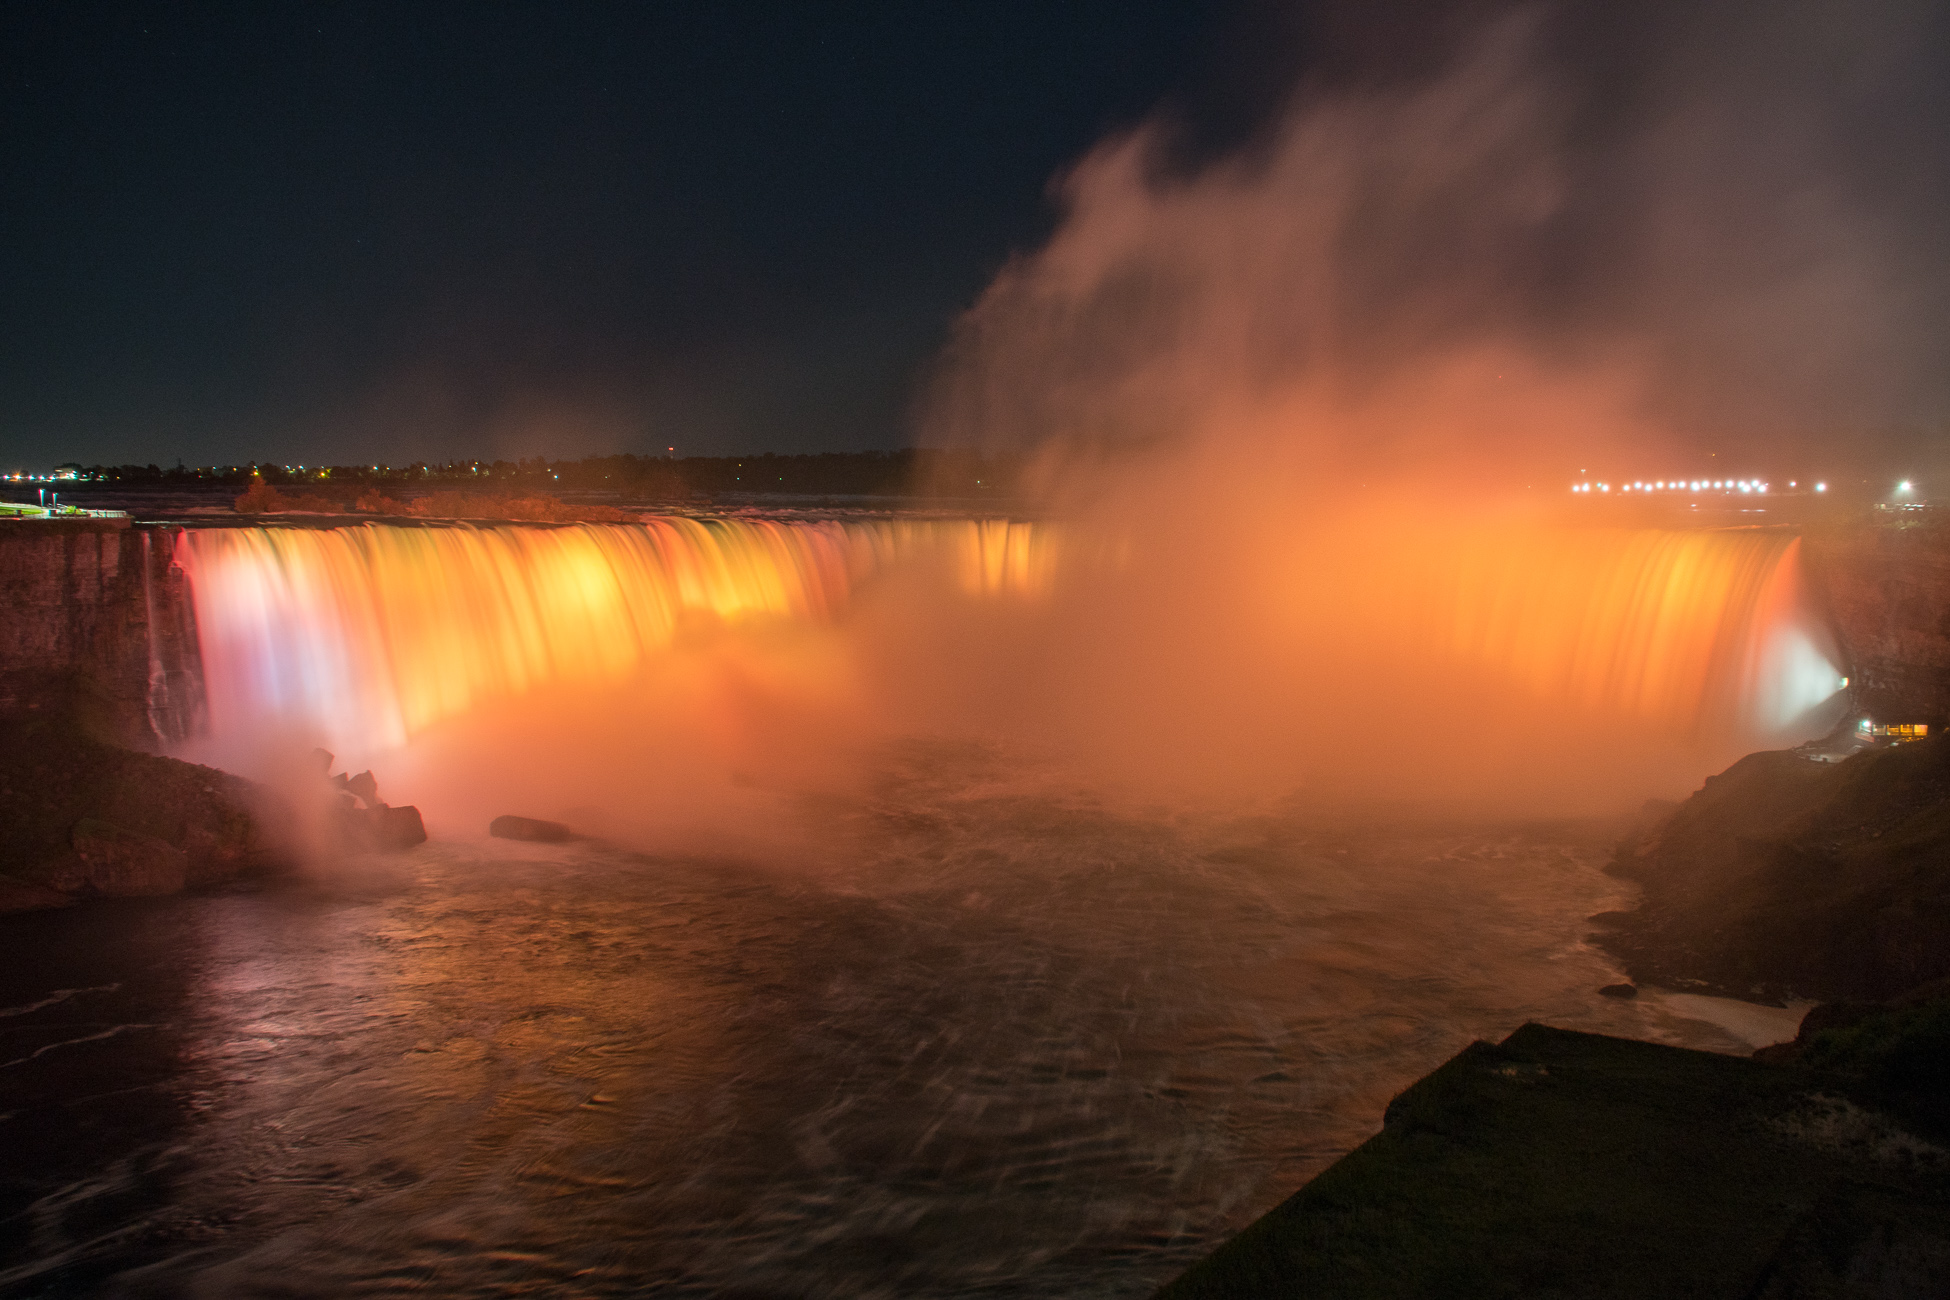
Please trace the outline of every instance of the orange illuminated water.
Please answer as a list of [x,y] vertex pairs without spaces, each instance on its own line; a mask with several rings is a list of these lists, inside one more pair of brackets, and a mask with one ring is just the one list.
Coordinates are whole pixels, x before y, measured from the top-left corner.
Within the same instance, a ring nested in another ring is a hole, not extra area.
[[1758,531],[1590,531],[1557,533],[1547,547],[1463,546],[1437,573],[1448,593],[1431,601],[1444,614],[1449,648],[1463,659],[1489,665],[1539,698],[1585,711],[1622,713],[1681,730],[1726,723],[1761,733],[1777,730],[1842,686],[1821,623],[1806,610],[1801,593],[1798,538]]
[[841,612],[859,581],[902,560],[945,556],[961,587],[974,593],[1036,592],[1046,579],[1048,547],[1031,526],[1007,521],[784,522],[664,519],[633,525],[402,528],[373,524],[337,529],[247,528],[189,532],[182,551],[194,588],[213,730],[226,733],[272,716],[305,716],[326,725],[327,735],[366,746],[396,744],[487,699],[512,696],[546,685],[596,684],[628,677],[689,626],[775,620],[828,622]]
[[[496,700],[645,679],[684,689],[664,656],[675,647],[821,625],[847,637],[849,612],[866,586],[907,573],[895,616],[875,624],[878,660],[908,679],[989,673],[1019,710],[981,715],[1005,730],[1066,716],[1071,750],[1142,751],[1150,768],[1204,761],[1172,738],[1172,728],[1219,726],[1237,753],[1254,725],[1291,736],[1406,724],[1474,735],[1504,717],[1526,746],[1540,719],[1687,738],[1710,732],[1749,745],[1778,742],[1841,687],[1837,656],[1800,594],[1798,541],[1769,531],[1459,529],[1435,542],[1336,537],[1278,556],[1253,548],[1203,553],[1191,579],[1148,572],[1168,567],[1169,528],[1113,546],[1056,545],[1053,526],[1004,521],[805,521],[662,519],[632,525],[207,529],[186,536],[214,735],[237,735],[275,719],[300,720],[331,747],[360,755],[388,749]],[[948,686],[926,696],[934,716],[899,724],[953,731],[971,714]],[[931,643],[910,634],[942,613],[928,593],[961,601],[954,636]],[[873,669],[843,708],[891,715]],[[1034,638],[983,640],[996,617],[1038,620]],[[782,676],[830,686],[835,674],[807,660]],[[773,648],[774,663],[813,651]],[[1151,730],[1119,732],[1132,716]]]

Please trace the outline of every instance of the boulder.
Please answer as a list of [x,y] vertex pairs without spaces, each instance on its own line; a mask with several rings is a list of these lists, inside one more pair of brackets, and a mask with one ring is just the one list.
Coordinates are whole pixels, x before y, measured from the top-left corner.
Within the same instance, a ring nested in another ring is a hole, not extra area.
[[75,825],[70,838],[74,854],[47,883],[63,891],[111,897],[163,896],[181,891],[188,881],[188,853],[160,838],[143,835],[94,818],[84,818]]
[[551,843],[565,842],[575,837],[571,828],[559,822],[509,815],[496,817],[489,825],[489,834],[494,837],[523,841]]
[[425,842],[428,838],[421,816],[415,806],[381,806],[371,811],[371,820],[378,847],[388,850],[403,850]]
[[337,810],[336,821],[344,847],[353,851],[399,851],[411,848],[428,840],[422,819],[416,806],[389,806],[382,804],[368,808],[343,807]]

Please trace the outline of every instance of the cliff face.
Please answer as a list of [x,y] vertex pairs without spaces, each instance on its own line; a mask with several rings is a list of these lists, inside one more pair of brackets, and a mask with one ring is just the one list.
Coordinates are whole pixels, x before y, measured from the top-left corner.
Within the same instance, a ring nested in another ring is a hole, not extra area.
[[1637,910],[1596,916],[1599,943],[1623,959],[1634,980],[1658,985],[1705,988],[1737,997],[1802,995],[1823,999],[1883,1000],[1950,974],[1950,735],[1863,753],[1833,765],[1778,751],[1751,754],[1706,784],[1662,823],[1622,845],[1610,870],[1643,886]]
[[241,778],[209,768],[100,741],[69,718],[53,715],[0,722],[0,913],[62,905],[83,898],[161,895],[289,862],[294,841],[291,812],[268,791]]
[[0,522],[0,664],[0,718],[74,712],[99,734],[136,749],[153,750],[190,734],[202,711],[202,684],[192,605],[184,573],[175,563],[176,528],[136,527],[118,520]]
[[1950,720],[1950,526],[1902,527],[1884,525],[1811,530],[1802,539],[1804,566],[1815,594],[1828,608],[1849,663],[1854,707],[1884,722],[1924,722],[1939,726]]

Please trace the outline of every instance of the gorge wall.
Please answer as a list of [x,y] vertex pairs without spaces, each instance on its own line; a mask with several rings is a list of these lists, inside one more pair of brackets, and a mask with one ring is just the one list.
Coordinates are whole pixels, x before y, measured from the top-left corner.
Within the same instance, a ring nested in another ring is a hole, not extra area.
[[1882,524],[1812,529],[1803,536],[1803,560],[1809,582],[1831,616],[1850,672],[1853,707],[1881,722],[1926,722],[1939,729],[1950,719],[1950,527]]
[[190,590],[175,557],[180,528],[136,525],[125,519],[0,521],[0,719],[73,712],[99,735],[131,748],[154,751],[193,732],[202,713],[202,677]]

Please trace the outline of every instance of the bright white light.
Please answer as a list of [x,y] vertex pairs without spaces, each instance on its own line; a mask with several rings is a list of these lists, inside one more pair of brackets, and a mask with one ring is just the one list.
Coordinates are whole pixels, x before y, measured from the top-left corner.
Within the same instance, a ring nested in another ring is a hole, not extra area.
[[1818,482],[1815,486],[1815,491],[1820,492],[1826,492],[1826,486],[1825,482]]
[[1836,695],[1846,686],[1846,680],[1805,628],[1791,623],[1776,628],[1761,654],[1751,705],[1755,720],[1767,728],[1784,728]]
[[1912,485],[1910,481],[1904,480],[1898,484],[1897,491],[1905,493],[1911,491]]

